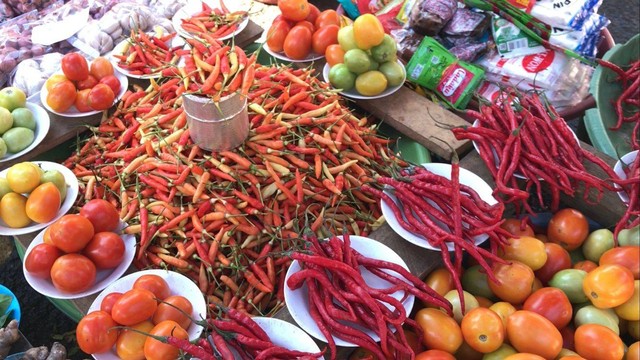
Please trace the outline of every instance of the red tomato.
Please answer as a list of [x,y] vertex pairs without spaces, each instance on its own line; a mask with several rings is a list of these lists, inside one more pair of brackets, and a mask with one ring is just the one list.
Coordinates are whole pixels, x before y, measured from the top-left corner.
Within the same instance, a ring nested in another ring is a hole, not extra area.
[[599,265],[612,264],[617,264],[625,267],[631,271],[637,281],[640,277],[640,246],[623,246],[621,247],[616,247],[606,251],[600,258],[599,261]]
[[487,308],[475,308],[466,313],[461,322],[461,330],[466,343],[473,349],[482,353],[488,353],[497,350],[502,344],[504,340],[504,326],[501,317],[493,311]]
[[325,51],[325,57],[330,66],[333,66],[337,64],[342,63],[344,62],[344,58],[345,52],[341,47],[339,44],[334,44],[328,46]]
[[93,87],[98,84],[98,80],[92,75],[88,75],[86,79],[82,80],[76,82],[76,88],[79,90],[91,89]]
[[311,10],[309,4],[307,0],[278,0],[278,6],[284,17],[290,20],[295,21],[300,21],[305,19],[310,14]]
[[306,58],[311,51],[312,41],[312,32],[307,28],[303,26],[294,26],[289,32],[286,37],[283,46],[284,52],[286,56],[292,59],[298,60]]
[[279,52],[283,51],[283,46],[287,35],[291,29],[290,25],[285,21],[277,21],[272,24],[267,33],[267,44],[272,51]]
[[340,21],[340,17],[335,10],[330,9],[324,11],[320,13],[314,23],[316,28],[319,29],[325,26],[331,25],[335,25],[339,27],[341,25]]
[[90,69],[90,74],[95,77],[98,81],[107,76],[114,74],[114,70],[113,66],[109,60],[104,57],[98,57],[91,62]]
[[46,99],[47,104],[56,112],[66,112],[74,104],[76,95],[76,90],[74,85],[71,81],[67,80],[59,82],[52,86],[51,90],[48,93]]
[[535,237],[534,230],[526,223],[519,219],[511,218],[507,218],[500,227],[502,228],[512,234],[512,235],[517,237],[522,236]]
[[146,274],[139,277],[133,284],[133,288],[144,289],[149,291],[154,294],[155,298],[159,300],[163,300],[170,296],[171,292],[169,286],[165,280],[161,277],[157,275],[150,274]]
[[305,20],[297,22],[294,26],[303,26],[307,28],[308,28],[313,34],[316,29],[313,24]]
[[89,102],[93,110],[105,110],[111,107],[115,99],[114,93],[108,85],[104,84],[99,84],[92,88],[89,94]]
[[314,25],[317,18],[320,13],[320,11],[315,5],[311,4],[309,4],[310,11],[309,14],[304,20],[309,22]]
[[573,270],[574,269],[582,270],[588,273],[598,267],[598,265],[594,262],[589,260],[586,260],[575,263],[573,266]]
[[51,269],[51,279],[55,287],[62,292],[71,293],[78,293],[88,289],[93,285],[96,275],[96,268],[92,261],[80,254],[64,254],[56,259]]
[[100,232],[95,234],[83,250],[83,254],[93,261],[98,269],[108,269],[117,267],[122,261],[124,257],[125,249],[124,241],[122,239],[118,234],[111,232]]
[[[179,349],[171,345],[163,343],[148,336],[144,345],[144,355],[147,360],[175,360],[179,354]],[[188,339],[188,333],[175,322],[170,320],[166,320],[156,325],[150,332],[151,335],[166,336],[172,335],[180,339]]]
[[508,338],[512,346],[520,352],[536,354],[547,359],[554,359],[562,349],[562,337],[559,331],[549,320],[538,314],[530,311],[521,310],[515,312],[507,318],[507,332]]
[[82,351],[88,354],[93,354],[102,353],[110,350],[115,343],[118,336],[118,329],[114,328],[119,325],[114,321],[109,314],[103,311],[95,311],[88,314],[81,319],[76,328],[76,339],[79,346]]
[[575,344],[576,352],[581,356],[590,360],[608,360],[615,359],[619,360],[623,359],[625,349],[624,344],[618,335],[612,330],[602,325],[596,324],[585,324],[578,327],[575,332]]
[[370,350],[362,348],[363,347],[359,347],[351,353],[348,359],[349,360],[376,360],[375,356]]
[[165,320],[172,320],[178,323],[183,328],[187,330],[191,323],[190,317],[184,314],[191,314],[193,310],[192,304],[187,298],[177,295],[166,297],[160,304],[159,304],[152,320],[155,325]]
[[25,268],[30,274],[36,277],[46,279],[50,278],[51,269],[56,259],[64,254],[56,246],[49,244],[43,243],[35,246],[27,256],[25,260]]
[[108,75],[100,79],[99,83],[101,84],[105,84],[111,88],[111,89],[114,94],[118,94],[121,88],[121,84],[119,79],[114,75]]
[[93,110],[90,105],[89,102],[89,94],[91,91],[91,89],[85,89],[77,92],[76,98],[74,104],[74,105],[79,112],[88,112]]
[[94,235],[94,230],[93,226],[89,220],[82,216],[77,214],[68,214],[63,216],[52,224],[50,234],[53,244],[65,252],[69,253],[81,251]]
[[496,263],[493,267],[494,275],[499,282],[497,283],[488,278],[489,287],[498,298],[513,304],[520,304],[525,301],[532,291],[532,287],[534,280],[534,274],[531,268],[520,262],[512,260],[511,264],[504,264]]
[[573,308],[566,294],[560,289],[552,287],[546,287],[536,291],[529,296],[524,303],[523,309],[537,313],[541,315],[553,323],[556,328],[561,329],[563,328],[571,322]]
[[100,305],[100,310],[104,311],[110,314],[111,315],[112,308],[116,301],[122,297],[123,293],[117,292],[112,292],[105,296],[102,301]]
[[587,219],[582,213],[574,209],[566,208],[559,211],[553,215],[547,227],[547,235],[550,241],[558,244],[569,251],[576,249],[582,244],[589,234],[589,227]]
[[340,28],[335,25],[329,25],[318,29],[312,36],[312,47],[314,52],[320,54],[324,54],[328,46],[333,44],[337,44],[337,35]]
[[80,210],[79,214],[85,217],[93,224],[95,232],[112,231],[116,231],[120,221],[118,212],[114,205],[107,201],[102,199],[93,199],[84,204]]
[[114,304],[111,311],[113,319],[118,323],[127,326],[134,325],[148,319],[153,315],[157,308],[157,303],[154,296],[150,291],[143,289],[136,289],[134,288],[124,293]]
[[441,350],[431,349],[433,350],[428,350],[418,354],[416,354],[415,359],[416,360],[455,360],[455,357],[451,354],[447,352]]
[[89,68],[86,59],[81,54],[77,53],[69,53],[63,56],[61,60],[61,67],[64,74],[69,80],[75,81],[79,81],[84,80],[88,77],[89,73]]
[[543,267],[535,271],[535,274],[545,286],[557,271],[571,268],[571,259],[569,253],[559,245],[555,243],[545,243],[545,248],[547,255],[547,260],[543,266]]
[[570,325],[566,326],[560,330],[563,340],[563,348],[566,349],[574,351],[575,349],[575,329]]
[[614,264],[602,265],[587,274],[583,282],[583,290],[588,299],[597,307],[603,309],[615,307],[624,303],[632,297],[634,292],[634,280],[633,275],[630,270],[620,265]]
[[54,183],[50,182],[46,182],[36,187],[29,195],[26,202],[26,206],[25,210],[28,217],[32,220],[38,223],[47,223],[55,218],[60,208],[61,202],[61,196],[60,192]]

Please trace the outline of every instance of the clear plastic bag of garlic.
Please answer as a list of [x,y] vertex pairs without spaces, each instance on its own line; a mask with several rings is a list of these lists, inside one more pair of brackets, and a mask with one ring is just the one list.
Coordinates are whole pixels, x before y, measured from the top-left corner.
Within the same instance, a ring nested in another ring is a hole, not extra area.
[[8,82],[9,76],[16,66],[23,61],[34,57],[43,55],[48,48],[32,43],[31,38],[31,29],[39,23],[38,14],[37,9],[30,12],[6,21],[0,24],[0,87]]
[[28,97],[33,95],[40,91],[46,80],[59,69],[61,60],[63,55],[61,53],[53,52],[32,59],[28,59],[23,61],[17,65],[12,74],[10,84],[23,90]]

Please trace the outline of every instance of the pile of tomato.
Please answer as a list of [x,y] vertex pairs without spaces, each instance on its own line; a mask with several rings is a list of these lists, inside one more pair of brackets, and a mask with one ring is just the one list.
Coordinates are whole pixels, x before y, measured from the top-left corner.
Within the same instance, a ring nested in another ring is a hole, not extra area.
[[[127,360],[166,360],[178,358],[179,349],[171,345],[163,343],[147,335],[166,336],[171,335],[180,339],[189,339],[187,330],[191,324],[191,319],[187,314],[192,314],[193,306],[188,299],[179,295],[171,295],[173,290],[162,277],[152,274],[145,274],[136,279],[131,289],[123,293],[113,292],[104,297],[100,305],[100,310],[91,312],[82,318],[76,329],[76,339],[81,350],[89,354],[97,354],[106,352],[114,349],[120,359]],[[120,330],[124,326],[129,328]]]
[[[431,272],[424,282],[453,303],[454,316],[450,317],[442,309],[426,307],[417,311],[413,317],[423,328],[423,341],[418,343],[416,334],[406,334],[412,339],[417,360],[453,359],[518,360],[556,359],[571,360],[586,359],[591,360],[640,359],[640,246],[638,237],[619,237],[617,247],[612,234],[607,228],[589,232],[588,221],[582,213],[573,209],[563,209],[553,215],[545,231],[515,219],[508,219],[503,227],[515,236],[500,255],[508,263],[494,265],[493,274],[499,283],[490,280],[478,264],[469,264],[460,279],[464,289],[465,308],[463,313],[452,275],[443,267]],[[368,356],[361,348],[350,359],[364,359]]]
[[278,0],[278,6],[282,13],[274,21],[267,34],[267,44],[272,51],[283,52],[288,58],[296,60],[304,59],[311,53],[324,55],[327,47],[338,42],[338,32],[340,28],[340,17],[335,10],[327,10],[320,12],[318,8],[304,0]]
[[119,215],[115,207],[106,200],[95,199],[86,203],[81,209],[79,214],[67,214],[58,219],[45,230],[42,243],[35,246],[27,255],[25,261],[25,268],[33,276],[51,280],[53,284],[59,291],[67,293],[78,293],[89,289],[95,282],[97,270],[116,268],[124,259],[125,247],[123,239],[115,232],[119,225]]
[[96,58],[89,64],[84,56],[78,53],[70,53],[63,56],[61,62],[62,74],[53,74],[45,83],[45,87],[48,92],[46,99],[47,105],[56,112],[65,112],[74,106],[80,112],[88,112],[94,110],[105,110],[111,107],[121,87],[120,81],[114,74],[114,69],[109,60],[103,57]]

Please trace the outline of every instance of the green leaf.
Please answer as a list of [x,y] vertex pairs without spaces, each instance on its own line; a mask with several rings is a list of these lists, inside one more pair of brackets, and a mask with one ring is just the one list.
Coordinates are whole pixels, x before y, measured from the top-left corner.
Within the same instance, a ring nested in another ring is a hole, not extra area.
[[2,314],[4,315],[7,311],[9,307],[13,300],[13,297],[12,297],[8,295],[0,295],[0,314]]

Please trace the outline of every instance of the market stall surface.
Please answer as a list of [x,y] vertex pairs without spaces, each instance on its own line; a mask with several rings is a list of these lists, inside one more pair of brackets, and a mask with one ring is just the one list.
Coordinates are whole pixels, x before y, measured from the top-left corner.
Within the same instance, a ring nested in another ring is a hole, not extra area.
[[[32,345],[37,346],[43,345],[49,346],[56,341],[62,342],[70,352],[68,357],[72,359],[90,358],[87,354],[82,353],[75,345],[75,323],[43,296],[33,290],[26,282],[23,276],[21,263],[12,241],[3,237],[0,241],[0,283],[11,289],[16,295],[23,310],[23,314],[20,329]],[[610,19],[611,23],[608,27],[617,43],[623,43],[640,31],[640,17],[637,11],[640,6],[640,0],[605,0],[599,12]],[[311,1],[318,4],[320,8],[335,7],[336,1]],[[635,11],[624,11],[627,9],[635,9]]]

